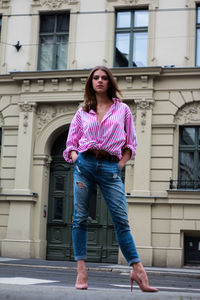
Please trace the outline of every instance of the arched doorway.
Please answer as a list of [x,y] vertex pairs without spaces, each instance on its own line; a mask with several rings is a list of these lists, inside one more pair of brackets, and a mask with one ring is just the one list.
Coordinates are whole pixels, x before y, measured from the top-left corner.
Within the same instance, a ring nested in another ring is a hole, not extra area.
[[[50,170],[49,201],[48,209],[47,242],[47,259],[52,260],[73,260],[72,235],[71,237],[73,212],[73,164],[69,164],[63,159],[62,154],[65,147],[67,133],[66,131],[59,135],[53,145],[51,153],[52,159]],[[117,263],[118,253],[118,245],[115,236],[114,228],[105,203],[98,187],[94,189],[94,193],[90,201],[90,210],[88,222],[88,234],[87,261],[94,262]]]

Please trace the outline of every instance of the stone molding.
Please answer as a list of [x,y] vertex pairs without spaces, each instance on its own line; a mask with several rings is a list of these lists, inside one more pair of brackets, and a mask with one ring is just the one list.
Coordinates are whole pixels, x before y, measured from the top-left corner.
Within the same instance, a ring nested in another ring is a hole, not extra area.
[[200,119],[200,101],[198,102],[193,102],[189,104],[187,104],[182,108],[178,110],[177,114],[176,114],[174,119],[175,123],[179,125],[188,124],[194,124],[198,123],[199,125]]
[[142,98],[140,99],[135,99],[135,102],[137,106],[137,109],[142,110],[151,110],[153,108],[154,100],[152,99],[148,99]]
[[23,115],[23,122],[24,134],[28,133],[27,132],[28,123],[29,115],[30,112],[35,112],[36,108],[36,103],[29,103],[25,101],[26,102],[20,103],[19,104],[20,112],[21,112],[25,113]]
[[147,110],[152,110],[154,102],[156,102],[152,99],[147,99],[144,98],[140,99],[135,99],[136,107],[137,105],[137,110],[140,110],[141,112],[141,131],[143,132],[145,131],[145,127],[147,122]]
[[36,107],[36,103],[29,103],[25,101],[26,102],[20,103],[19,102],[20,111],[23,112],[31,112],[35,111]]
[[157,9],[159,6],[159,0],[149,1],[151,0],[107,0],[107,3],[110,3],[116,6],[128,5],[133,6],[143,5],[150,6],[151,10],[153,8]]
[[4,120],[3,115],[0,111],[0,126],[1,128],[4,124]]
[[10,4],[10,0],[0,0],[0,8],[8,8]]
[[62,7],[62,6],[66,4],[73,5],[79,3],[79,1],[77,0],[33,0],[34,4],[39,6],[46,7],[51,10],[57,9]]

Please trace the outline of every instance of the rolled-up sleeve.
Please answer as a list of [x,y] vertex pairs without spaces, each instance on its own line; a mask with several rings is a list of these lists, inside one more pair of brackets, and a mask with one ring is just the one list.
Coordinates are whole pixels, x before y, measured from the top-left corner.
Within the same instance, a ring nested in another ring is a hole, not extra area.
[[78,152],[78,147],[79,141],[82,135],[82,126],[80,109],[79,109],[72,120],[71,124],[70,125],[69,131],[66,143],[66,148],[63,153],[63,156],[66,161],[71,163],[73,162],[71,157],[70,152],[73,151],[73,150]]
[[134,120],[131,112],[129,108],[127,107],[125,122],[126,141],[126,143],[123,147],[123,149],[129,148],[131,151],[131,159],[136,155],[137,141],[136,131],[135,129]]

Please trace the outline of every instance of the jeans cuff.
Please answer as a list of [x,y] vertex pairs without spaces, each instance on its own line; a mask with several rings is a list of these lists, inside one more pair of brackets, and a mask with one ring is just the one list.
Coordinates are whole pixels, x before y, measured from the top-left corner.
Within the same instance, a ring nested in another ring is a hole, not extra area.
[[137,258],[133,259],[129,261],[128,262],[129,267],[130,266],[135,263],[137,263],[141,261],[140,258]]
[[75,261],[82,260],[86,260],[87,257],[85,256],[76,256],[74,257]]

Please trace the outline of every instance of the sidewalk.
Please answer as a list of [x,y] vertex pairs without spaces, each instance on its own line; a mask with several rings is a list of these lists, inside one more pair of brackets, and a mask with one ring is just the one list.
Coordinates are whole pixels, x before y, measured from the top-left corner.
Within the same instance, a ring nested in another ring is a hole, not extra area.
[[[64,269],[69,270],[69,269],[73,270],[76,269],[76,262],[70,261],[53,261],[34,259],[28,259],[10,258],[0,257],[0,265],[5,265],[29,267],[40,268]],[[200,278],[200,266],[192,266],[190,267],[177,268],[145,267],[145,269],[148,274],[154,274],[169,275],[189,277],[195,277]],[[89,271],[97,271],[112,272],[129,273],[132,267],[121,265],[116,264],[96,263],[91,263],[87,262],[86,264]]]

